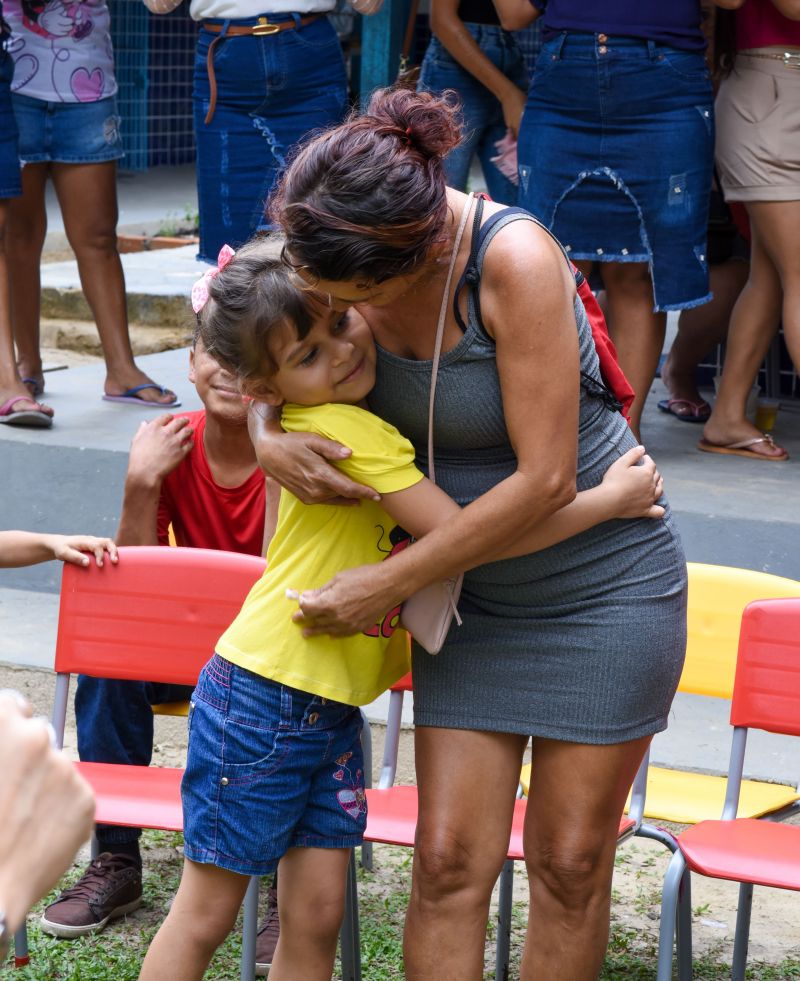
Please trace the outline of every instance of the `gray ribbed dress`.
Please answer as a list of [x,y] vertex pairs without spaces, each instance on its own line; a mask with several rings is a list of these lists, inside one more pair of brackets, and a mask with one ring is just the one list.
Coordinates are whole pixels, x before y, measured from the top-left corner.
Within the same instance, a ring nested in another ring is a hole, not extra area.
[[[686,635],[686,567],[680,539],[668,508],[666,519],[611,520],[539,553],[480,566],[466,574],[459,606],[464,625],[452,627],[444,649],[435,657],[414,645],[415,724],[514,733],[589,743],[617,743],[663,730],[683,664]],[[516,460],[505,426],[494,344],[479,325],[471,291],[466,333],[457,346],[441,356],[435,411],[436,481],[463,506],[514,472]],[[369,398],[370,408],[411,439],[417,450],[417,465],[426,470],[427,414],[431,361],[409,361],[379,348],[377,382]],[[637,443],[622,416],[581,389],[577,490],[597,486],[610,464]],[[575,308],[582,370],[599,379],[598,360],[583,305],[576,297]],[[478,254],[479,269],[493,236],[510,221],[526,218],[517,211],[496,222]]]

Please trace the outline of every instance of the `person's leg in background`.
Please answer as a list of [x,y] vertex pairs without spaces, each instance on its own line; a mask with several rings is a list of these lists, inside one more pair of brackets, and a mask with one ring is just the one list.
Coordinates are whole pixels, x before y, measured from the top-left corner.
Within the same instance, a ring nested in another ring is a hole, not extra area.
[[[84,762],[111,763],[125,765],[148,766],[152,759],[154,728],[152,704],[189,699],[192,687],[79,676],[75,704],[79,758]],[[92,861],[76,884],[63,892],[44,912],[40,926],[45,932],[62,937],[75,937],[102,930],[109,920],[135,909],[140,904],[142,895],[142,862],[139,844],[141,828],[96,825],[99,858]]]
[[167,407],[176,400],[174,393],[162,390],[135,364],[129,333],[124,275],[117,245],[117,162],[111,161],[83,164],[51,163],[52,178],[60,205],[67,237],[76,257],[82,288],[95,319],[106,363],[105,395],[119,396],[136,387],[150,383],[150,387],[139,392],[136,397],[143,402],[154,402]]
[[[770,218],[788,203],[747,204],[752,234],[750,271],[748,280],[737,301],[731,317],[722,375],[712,413],[703,430],[704,441],[713,446],[728,446],[733,443],[759,439],[762,435],[745,415],[746,401],[759,368],[767,352],[778,325],[784,303],[781,276],[773,259],[778,243],[785,239],[780,230],[776,234],[769,224]],[[752,455],[784,459],[787,452],[767,439],[746,448]]]
[[709,273],[710,289],[714,296],[707,304],[681,311],[676,336],[661,370],[661,377],[669,394],[667,410],[677,417],[699,422],[709,418],[711,408],[697,389],[696,367],[716,346],[725,342],[733,308],[748,278],[749,263],[740,259],[730,259],[710,266]]

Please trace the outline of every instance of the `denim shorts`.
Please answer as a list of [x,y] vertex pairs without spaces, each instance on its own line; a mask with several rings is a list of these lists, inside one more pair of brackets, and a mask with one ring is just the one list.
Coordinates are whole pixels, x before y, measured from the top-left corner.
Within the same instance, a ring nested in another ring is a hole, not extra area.
[[18,136],[11,99],[10,84],[14,68],[13,58],[0,47],[0,199],[19,196],[21,192],[20,163],[18,149]]
[[124,154],[120,130],[120,123],[115,96],[93,102],[59,103],[30,98],[21,94],[13,94],[12,98],[19,134],[19,156],[23,163],[56,162],[78,164],[109,162],[121,158]]
[[706,234],[714,145],[714,121],[711,83],[703,55],[633,38],[563,32],[545,43],[538,59],[521,127],[518,150],[520,185],[518,202],[551,229],[573,259],[622,262],[648,262],[652,274],[655,310],[681,310],[710,300],[706,246]]
[[245,875],[264,875],[273,872],[288,848],[351,848],[361,843],[366,825],[366,803],[361,742],[362,717],[359,709],[276,683],[239,667],[215,654],[203,669],[190,703],[188,758],[182,785],[185,856],[195,862],[209,864]]
[[[477,156],[480,161],[489,194],[494,201],[513,206],[517,201],[517,186],[500,173],[490,159],[498,154],[494,144],[506,134],[502,105],[495,95],[458,63],[436,37],[432,37],[423,59],[418,90],[437,93],[449,89],[455,90],[459,96],[463,129],[462,143],[447,155],[444,162],[447,184],[459,190],[466,190],[472,157]],[[524,92],[527,87],[527,76],[521,52],[513,35],[498,26],[464,23],[464,27],[470,34],[486,58]]]
[[[340,122],[347,108],[347,78],[340,41],[327,17],[321,17],[306,26],[270,35],[244,35],[220,38],[220,34],[199,29],[194,72],[194,119],[197,148],[197,173],[200,233],[199,259],[215,263],[223,243],[236,248],[257,233],[271,228],[265,213],[266,202],[293,149],[310,133]],[[213,60],[217,89],[215,112],[209,124],[205,122],[211,99],[207,63],[209,47],[216,38]],[[228,22],[239,27],[256,24],[256,17]],[[285,13],[274,19],[282,21],[299,15]],[[223,26],[227,22],[212,19],[203,23]]]

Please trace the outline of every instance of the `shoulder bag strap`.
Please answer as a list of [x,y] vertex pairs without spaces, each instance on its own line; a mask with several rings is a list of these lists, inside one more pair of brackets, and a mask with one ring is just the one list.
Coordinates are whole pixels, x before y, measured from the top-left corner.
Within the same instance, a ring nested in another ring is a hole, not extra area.
[[444,326],[447,314],[449,296],[455,265],[467,220],[471,209],[473,199],[471,195],[464,205],[459,225],[455,238],[447,276],[444,288],[442,302],[437,327],[432,365],[429,408],[428,443],[428,459],[429,479],[435,483],[434,451],[433,440],[433,427],[436,384],[443,337]]

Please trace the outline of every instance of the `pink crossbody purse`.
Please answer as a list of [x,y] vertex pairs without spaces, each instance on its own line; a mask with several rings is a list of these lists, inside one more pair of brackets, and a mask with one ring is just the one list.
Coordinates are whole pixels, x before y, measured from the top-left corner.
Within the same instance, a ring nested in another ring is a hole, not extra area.
[[[444,643],[454,617],[459,627],[462,621],[457,608],[463,581],[463,572],[455,577],[431,584],[416,592],[402,604],[400,622],[412,635],[415,641],[430,654],[438,654]],[[455,263],[472,203],[471,197],[464,207],[454,243],[452,255],[446,280],[437,329],[432,367],[429,407],[428,446],[428,475],[430,480],[435,483],[433,428],[435,393],[443,335]]]

